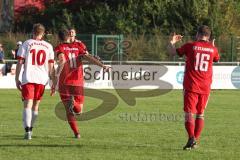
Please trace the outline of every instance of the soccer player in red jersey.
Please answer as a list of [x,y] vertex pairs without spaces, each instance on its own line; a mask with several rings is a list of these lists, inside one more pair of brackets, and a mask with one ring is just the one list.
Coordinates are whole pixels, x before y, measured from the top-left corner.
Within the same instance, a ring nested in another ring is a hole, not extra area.
[[[70,28],[69,31],[69,39],[71,43],[75,43],[79,45],[84,48],[86,47],[85,44],[80,41],[81,40],[76,39],[76,30],[74,28]],[[101,62],[102,62],[102,59],[97,55],[95,55],[92,57]]]
[[69,31],[69,38],[70,42],[81,42],[81,41],[76,39],[76,30],[74,28],[70,28]]
[[[41,24],[35,24],[33,27],[33,38],[25,41],[19,49],[17,53],[18,62],[16,69],[16,75],[15,79],[17,88],[21,91],[24,103],[23,118],[23,123],[25,130],[25,139],[30,140],[32,135],[32,129],[38,115],[38,110],[41,99],[44,92],[45,86],[48,82],[50,74],[52,75],[54,63],[54,53],[52,45],[42,39],[45,31],[45,27]],[[22,76],[19,80],[20,73],[23,68]]]
[[[179,48],[175,49],[175,43],[181,40],[183,36],[175,34],[171,36],[170,41],[168,48],[169,53],[173,55],[185,56],[186,59],[185,70],[183,85],[184,91],[184,101],[185,123],[185,127],[187,131],[189,139],[187,143],[183,149],[186,150],[196,148],[198,142],[204,125],[204,111],[207,105],[209,97],[211,87],[212,79],[213,62],[217,62],[220,58],[217,49],[209,40],[211,33],[211,29],[207,26],[203,25],[198,28],[196,36],[196,41],[185,44]],[[194,114],[196,116],[194,119]]]
[[70,34],[68,30],[63,30],[59,32],[59,38],[62,42],[55,49],[56,55],[59,62],[59,66],[57,70],[58,78],[58,90],[62,101],[65,107],[66,111],[67,118],[70,126],[73,131],[76,138],[80,138],[80,133],[77,124],[75,115],[80,114],[82,111],[84,100],[84,82],[83,73],[82,58],[101,67],[106,71],[109,70],[109,67],[104,65],[89,54],[85,45],[81,42],[70,42]]

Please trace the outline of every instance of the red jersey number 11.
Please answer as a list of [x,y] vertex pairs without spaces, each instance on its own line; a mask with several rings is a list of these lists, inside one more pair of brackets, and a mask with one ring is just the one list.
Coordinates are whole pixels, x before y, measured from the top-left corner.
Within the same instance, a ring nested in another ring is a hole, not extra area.
[[204,72],[208,71],[209,62],[210,58],[210,55],[208,54],[203,54],[197,53],[196,56],[195,70],[198,71],[206,71]]
[[70,69],[71,68],[77,68],[77,66],[76,57],[74,53],[69,53]]

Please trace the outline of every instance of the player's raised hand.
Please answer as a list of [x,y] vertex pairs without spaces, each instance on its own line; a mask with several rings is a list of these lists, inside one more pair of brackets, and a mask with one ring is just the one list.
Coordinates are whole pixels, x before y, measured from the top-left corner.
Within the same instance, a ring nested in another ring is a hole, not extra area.
[[171,44],[175,44],[177,42],[181,41],[183,36],[179,34],[176,34],[174,31],[174,33],[170,35],[170,42]]
[[16,85],[17,89],[21,91],[22,90],[21,83],[19,80],[14,81],[16,82]]
[[215,45],[215,39],[211,39],[213,40],[211,42],[214,47]]

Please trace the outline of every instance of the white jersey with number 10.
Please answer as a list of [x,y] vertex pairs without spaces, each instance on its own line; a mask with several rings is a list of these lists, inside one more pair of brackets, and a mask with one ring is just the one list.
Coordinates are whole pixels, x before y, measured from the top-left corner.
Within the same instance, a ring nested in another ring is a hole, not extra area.
[[19,59],[23,59],[24,60],[24,64],[22,78],[22,84],[31,83],[41,84],[46,85],[48,81],[49,77],[48,73],[49,75],[48,63],[53,63],[54,61],[54,53],[52,45],[45,41],[41,40],[38,40],[30,39],[26,41],[25,41],[21,47],[19,49],[17,55]]

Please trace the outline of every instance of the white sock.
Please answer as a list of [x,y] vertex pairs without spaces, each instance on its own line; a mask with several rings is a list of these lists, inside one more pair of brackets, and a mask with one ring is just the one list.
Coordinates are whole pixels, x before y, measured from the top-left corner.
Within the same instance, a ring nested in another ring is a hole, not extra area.
[[32,111],[32,118],[31,123],[31,127],[33,127],[36,120],[38,116],[38,111]]
[[29,127],[30,127],[31,123],[32,116],[32,112],[31,108],[24,108],[23,111],[23,124],[24,128]]

